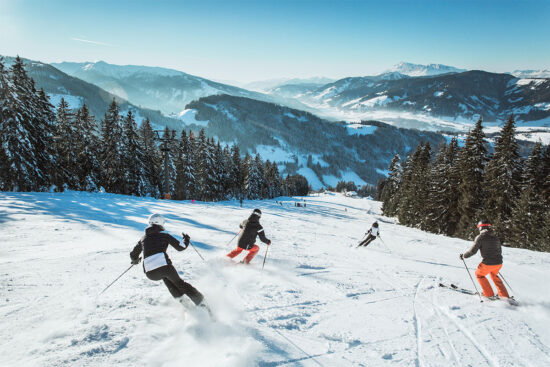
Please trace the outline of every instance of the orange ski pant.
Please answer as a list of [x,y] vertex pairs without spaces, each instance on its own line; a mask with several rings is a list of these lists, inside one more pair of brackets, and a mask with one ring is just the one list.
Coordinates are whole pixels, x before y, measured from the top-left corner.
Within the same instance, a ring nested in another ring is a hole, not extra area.
[[[248,252],[247,256],[243,259],[245,263],[250,263],[251,260],[255,257],[259,250],[259,247],[255,244]],[[238,247],[237,248],[227,254],[228,257],[233,258],[237,256],[245,249]]]
[[475,272],[475,274],[481,286],[483,293],[484,297],[492,297],[494,294],[493,290],[486,276],[486,275],[490,274],[491,278],[495,284],[497,288],[499,296],[508,298],[509,296],[507,291],[502,281],[499,277],[498,274],[503,264],[495,265],[487,265],[481,262]]

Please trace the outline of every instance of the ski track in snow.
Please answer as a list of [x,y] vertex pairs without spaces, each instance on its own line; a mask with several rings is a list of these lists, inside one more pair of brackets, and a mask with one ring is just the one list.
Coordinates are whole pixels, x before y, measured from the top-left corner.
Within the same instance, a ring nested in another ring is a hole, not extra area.
[[[0,366],[182,366],[421,366],[550,366],[550,287],[543,280],[550,275],[550,254],[505,248],[503,273],[518,293],[520,307],[513,307],[501,301],[479,303],[479,299],[437,287],[438,282],[454,283],[469,289],[473,287],[457,255],[470,246],[469,242],[427,233],[395,224],[395,219],[381,216],[379,202],[333,195],[306,198],[307,208],[293,206],[300,198],[279,198],[283,206],[273,201],[246,201],[242,209],[237,202],[201,203],[162,201],[117,195],[68,192],[60,194],[38,193],[0,193],[0,349]],[[214,322],[188,302],[186,308],[173,300],[161,282],[148,281],[139,266],[133,268],[100,297],[98,293],[129,266],[129,253],[145,229],[147,216],[154,211],[166,215],[168,232],[180,238],[184,230],[207,261],[202,261],[192,248],[180,254],[172,249],[167,252],[183,278],[202,291],[217,317]],[[272,242],[265,267],[261,272],[265,244],[250,266],[236,264],[224,256],[236,243],[226,244],[238,232],[238,225],[257,206],[264,214],[261,221]],[[378,239],[365,248],[355,247],[375,218],[380,223],[383,242]],[[478,256],[470,261],[472,268],[479,260]]]

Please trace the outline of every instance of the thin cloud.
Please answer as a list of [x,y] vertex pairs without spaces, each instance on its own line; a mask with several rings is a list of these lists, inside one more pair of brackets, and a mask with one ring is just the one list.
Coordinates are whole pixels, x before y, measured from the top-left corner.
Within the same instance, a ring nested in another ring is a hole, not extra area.
[[112,47],[114,45],[106,43],[102,42],[89,40],[81,38],[76,38],[74,37],[70,39],[72,40],[85,43],[87,43],[96,45],[107,46]]

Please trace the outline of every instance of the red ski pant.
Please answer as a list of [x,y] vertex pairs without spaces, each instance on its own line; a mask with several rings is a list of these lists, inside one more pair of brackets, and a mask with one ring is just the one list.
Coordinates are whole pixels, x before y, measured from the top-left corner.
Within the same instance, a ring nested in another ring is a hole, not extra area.
[[495,284],[497,288],[499,296],[508,298],[509,296],[507,291],[502,281],[499,277],[498,274],[503,264],[495,265],[487,265],[481,262],[475,272],[475,274],[481,286],[484,297],[492,297],[494,294],[493,290],[486,276],[486,275],[490,274],[491,278]]
[[[255,257],[259,250],[259,247],[255,244],[249,251],[247,255],[244,259],[244,263],[250,263],[251,260]],[[226,255],[229,256],[227,257],[233,258],[239,255],[239,254],[245,249],[238,247]]]

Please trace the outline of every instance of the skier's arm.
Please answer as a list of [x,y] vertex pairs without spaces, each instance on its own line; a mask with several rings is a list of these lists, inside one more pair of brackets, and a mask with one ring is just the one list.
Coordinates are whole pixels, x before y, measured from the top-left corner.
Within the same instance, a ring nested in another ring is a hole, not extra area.
[[130,253],[131,261],[134,262],[138,260],[143,248],[141,240],[136,244],[136,245],[132,251]]
[[247,220],[244,220],[239,226],[240,229],[243,229],[245,227]]
[[267,244],[270,244],[271,242],[265,235],[265,234],[264,230],[262,226],[259,226],[258,232],[257,232],[259,237],[261,241]]
[[464,259],[465,258],[468,258],[476,254],[480,247],[481,243],[481,242],[478,235],[474,241],[474,243],[470,249],[463,254]]
[[186,249],[187,248],[180,245],[180,241],[178,240],[174,237],[168,234],[166,234],[169,244],[173,247],[178,251],[182,251]]

